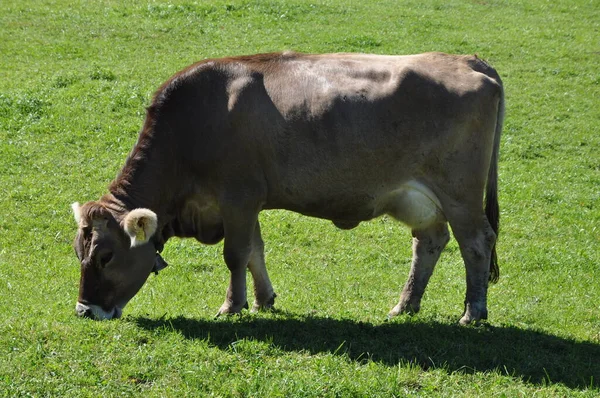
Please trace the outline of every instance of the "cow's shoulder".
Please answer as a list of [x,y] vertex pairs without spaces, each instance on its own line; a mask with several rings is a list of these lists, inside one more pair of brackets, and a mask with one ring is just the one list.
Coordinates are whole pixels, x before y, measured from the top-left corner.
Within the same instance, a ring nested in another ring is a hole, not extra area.
[[219,58],[211,58],[200,61],[189,66],[176,73],[163,83],[156,91],[153,97],[151,105],[153,109],[163,108],[166,103],[176,103],[181,98],[188,100],[202,93],[209,93],[212,100],[218,100],[218,95],[229,95],[246,86],[251,82],[258,82],[266,75],[274,75],[280,70],[285,68],[285,62],[307,56],[306,54],[291,52],[282,52]]

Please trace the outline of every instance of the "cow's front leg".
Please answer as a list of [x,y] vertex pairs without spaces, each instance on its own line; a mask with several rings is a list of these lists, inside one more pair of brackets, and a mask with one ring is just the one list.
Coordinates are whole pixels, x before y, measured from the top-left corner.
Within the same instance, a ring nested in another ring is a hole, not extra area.
[[225,231],[224,248],[224,260],[230,272],[230,282],[226,294],[226,298],[217,315],[239,313],[248,306],[246,295],[246,271],[252,252],[252,245],[255,228],[257,221],[258,213],[256,212],[250,214],[239,211],[230,211],[223,214],[224,227]]
[[425,229],[417,230],[412,230],[413,238],[413,255],[411,268],[408,279],[402,292],[399,303],[391,310],[388,316],[392,317],[402,313],[417,313],[420,309],[420,303],[426,287],[433,272],[436,263],[449,240],[449,234],[447,224],[445,223],[436,224]]
[[216,315],[217,317],[224,314],[231,314],[240,313],[244,309],[248,309],[248,303],[246,299],[246,280],[245,275],[246,271],[245,268],[242,270],[231,270],[230,283],[226,295],[226,299]]
[[253,279],[255,300],[252,311],[267,310],[273,307],[276,295],[274,291],[266,269],[264,255],[264,243],[261,236],[259,223],[257,221],[252,244],[252,251],[248,265]]

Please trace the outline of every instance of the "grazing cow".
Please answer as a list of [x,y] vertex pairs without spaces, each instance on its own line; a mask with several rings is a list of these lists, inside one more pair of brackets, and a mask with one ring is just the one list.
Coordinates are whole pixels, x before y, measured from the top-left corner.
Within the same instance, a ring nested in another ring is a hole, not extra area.
[[449,239],[448,223],[458,243],[466,268],[466,300],[461,325],[487,319],[487,282],[498,278],[495,248],[499,219],[497,192],[498,150],[504,110],[503,84],[495,70],[476,56],[460,56],[438,53],[404,56],[352,54],[311,55],[288,52],[200,61],[175,75],[158,89],[147,112],[139,137],[122,170],[101,199],[72,207],[79,227],[74,246],[82,267],[76,314],[103,320],[120,316],[127,302],[137,293],[151,272],[166,266],[159,254],[170,236],[193,237],[203,243],[214,244],[224,239],[224,260],[230,272],[230,283],[218,314],[237,313],[247,307],[246,274],[248,268],[254,281],[254,310],[273,307],[275,295],[264,263],[264,247],[257,216],[262,209],[286,209],[310,216],[331,220],[338,228],[349,229],[385,213],[411,227],[413,238],[413,259],[408,280],[391,315],[419,312],[421,299],[436,262]]

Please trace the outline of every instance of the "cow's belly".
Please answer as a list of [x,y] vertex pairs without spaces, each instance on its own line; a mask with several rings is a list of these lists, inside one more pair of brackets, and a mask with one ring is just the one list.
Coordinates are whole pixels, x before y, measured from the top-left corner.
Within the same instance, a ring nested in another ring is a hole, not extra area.
[[319,201],[306,202],[301,205],[281,206],[283,207],[307,215],[331,220],[338,227],[342,229],[350,229],[356,227],[360,222],[369,220],[387,214],[402,222],[412,229],[423,229],[433,224],[445,221],[440,201],[433,191],[418,181],[411,180],[395,187],[371,194],[359,194],[355,195],[351,192],[330,197],[321,197]]

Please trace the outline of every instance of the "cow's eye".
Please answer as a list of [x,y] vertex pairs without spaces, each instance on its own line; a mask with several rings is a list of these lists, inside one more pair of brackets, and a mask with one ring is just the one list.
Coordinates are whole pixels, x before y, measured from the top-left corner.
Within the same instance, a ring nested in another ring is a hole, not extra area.
[[102,253],[99,258],[99,263],[101,267],[105,267],[111,260],[113,256],[112,252],[104,252],[106,253]]

